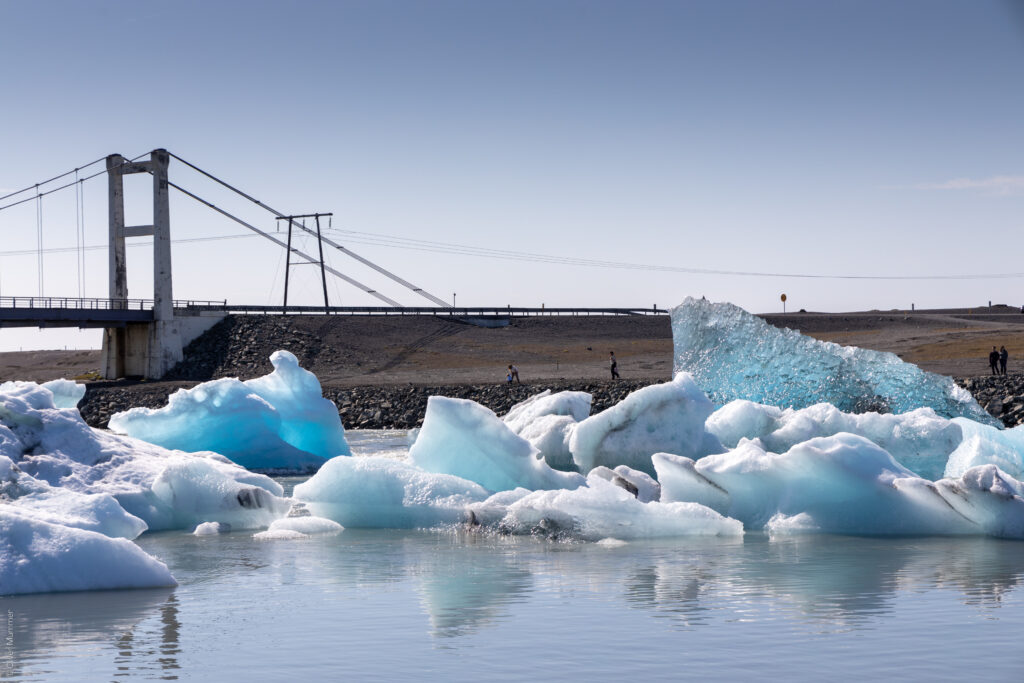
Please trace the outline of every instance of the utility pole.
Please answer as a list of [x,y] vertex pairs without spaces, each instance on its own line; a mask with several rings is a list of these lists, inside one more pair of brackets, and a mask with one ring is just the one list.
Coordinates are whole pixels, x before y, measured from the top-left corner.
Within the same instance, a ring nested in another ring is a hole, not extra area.
[[[289,277],[291,262],[293,226],[296,219],[314,218],[316,224],[316,232],[319,250],[319,263],[321,272],[324,301],[324,314],[329,314],[330,310],[326,280],[326,272],[323,251],[323,244],[320,223],[320,217],[331,217],[333,213],[312,213],[314,214],[294,215],[278,217],[277,220],[288,220],[288,233],[286,253],[286,263],[283,306],[287,309]],[[316,263],[311,260],[305,263]],[[287,315],[287,310],[283,312]]]

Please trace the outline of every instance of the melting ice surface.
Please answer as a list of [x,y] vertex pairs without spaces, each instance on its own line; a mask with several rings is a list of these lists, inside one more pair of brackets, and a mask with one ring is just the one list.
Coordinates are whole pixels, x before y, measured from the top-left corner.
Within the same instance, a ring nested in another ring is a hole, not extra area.
[[248,469],[302,471],[313,471],[331,457],[350,454],[337,408],[330,400],[323,398],[320,384],[315,375],[299,366],[296,357],[288,351],[277,351],[270,357],[275,370],[271,374],[243,382],[234,378],[223,378],[178,391],[169,397],[167,406],[159,409],[135,408],[113,415],[108,422],[111,430],[150,442],[167,448],[191,452],[216,451]]
[[682,304],[671,310],[675,372],[689,372],[711,400],[720,405],[736,399],[743,399],[780,407],[803,408],[827,401],[843,412],[863,412],[867,410],[901,413],[929,406],[944,418],[965,417],[985,424],[996,425],[997,421],[981,408],[969,393],[955,384],[950,378],[926,372],[892,354],[819,341],[789,329],[780,329],[732,304],[687,298]]

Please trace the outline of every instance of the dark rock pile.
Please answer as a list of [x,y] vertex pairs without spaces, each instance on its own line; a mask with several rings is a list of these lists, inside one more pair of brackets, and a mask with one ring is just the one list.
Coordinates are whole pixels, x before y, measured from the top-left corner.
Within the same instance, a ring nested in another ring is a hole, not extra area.
[[978,402],[988,413],[1001,420],[1006,427],[1014,427],[1024,423],[1024,374],[1016,374],[982,376],[967,378],[956,378],[956,382],[971,393]]
[[[345,428],[374,429],[396,428],[405,429],[422,425],[428,397],[434,395],[471,399],[504,416],[513,405],[548,388],[554,392],[568,390],[585,391],[593,395],[592,412],[599,412],[619,402],[629,393],[655,382],[639,380],[620,380],[615,382],[559,381],[506,385],[374,386],[340,388],[324,387],[324,395],[337,405]],[[180,388],[192,386],[194,382],[163,382],[154,384],[98,383],[89,386],[85,397],[79,406],[83,418],[92,426],[105,429],[112,414],[138,406],[156,408],[167,404],[167,396]]]

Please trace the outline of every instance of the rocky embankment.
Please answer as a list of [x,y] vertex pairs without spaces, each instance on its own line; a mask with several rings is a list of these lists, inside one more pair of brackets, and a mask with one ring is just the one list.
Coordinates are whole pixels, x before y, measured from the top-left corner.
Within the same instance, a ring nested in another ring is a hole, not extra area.
[[983,376],[968,378],[955,378],[958,384],[969,391],[983,408],[992,415],[1003,422],[1006,427],[1014,427],[1024,423],[1024,374],[1016,373],[1003,376]]
[[[617,403],[630,393],[655,382],[642,380],[620,380],[615,382],[561,381],[506,385],[370,386],[336,388],[324,387],[324,395],[337,405],[345,428],[374,429],[396,428],[405,429],[421,426],[429,395],[471,399],[503,416],[516,403],[547,389],[553,392],[571,390],[588,392],[593,396],[592,411],[599,412]],[[129,386],[122,384],[91,384],[79,407],[85,421],[93,427],[105,428],[112,414],[139,406],[156,408],[166,405],[168,395],[180,388],[194,385],[194,382],[162,382]]]
[[[577,381],[562,380],[527,384],[408,386],[395,385],[344,387],[324,387],[324,395],[337,405],[345,428],[374,429],[398,428],[405,429],[421,426],[428,397],[434,395],[471,399],[503,415],[516,403],[547,389],[553,392],[571,390],[588,392],[593,395],[592,411],[596,413],[617,403],[631,392],[656,382],[647,380]],[[160,382],[156,383],[98,383],[90,385],[80,407],[83,417],[91,426],[105,428],[111,414],[139,406],[156,408],[166,405],[168,395],[180,388],[193,386],[196,382]],[[961,378],[956,381],[972,394],[986,410],[1010,428],[1024,423],[1024,373],[1005,376]]]

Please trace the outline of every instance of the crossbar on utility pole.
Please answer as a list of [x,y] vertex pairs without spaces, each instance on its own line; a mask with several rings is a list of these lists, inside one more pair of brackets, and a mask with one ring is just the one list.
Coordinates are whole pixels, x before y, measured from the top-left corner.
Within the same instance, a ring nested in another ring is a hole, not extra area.
[[293,227],[296,219],[314,218],[316,222],[316,234],[318,242],[321,274],[324,298],[324,308],[325,314],[330,314],[330,309],[326,279],[326,268],[323,253],[323,240],[320,227],[320,217],[331,217],[333,213],[315,213],[311,214],[282,216],[275,220],[288,220],[288,236],[286,252],[286,267],[283,305],[287,309],[288,285],[289,281],[290,261]]

